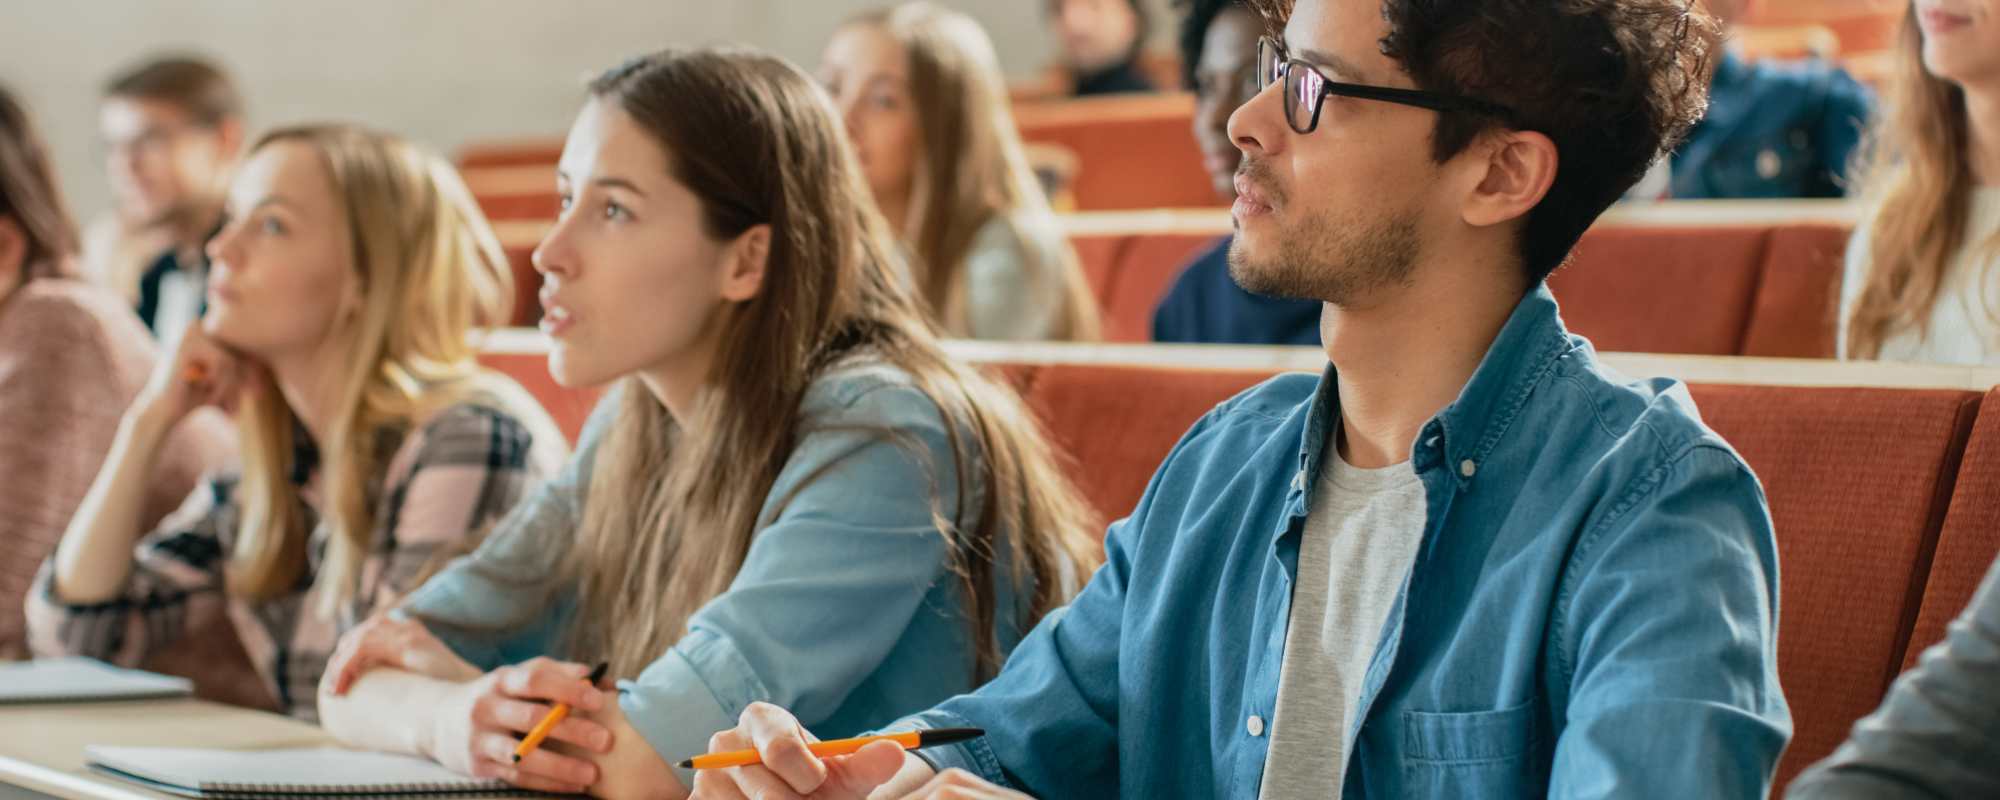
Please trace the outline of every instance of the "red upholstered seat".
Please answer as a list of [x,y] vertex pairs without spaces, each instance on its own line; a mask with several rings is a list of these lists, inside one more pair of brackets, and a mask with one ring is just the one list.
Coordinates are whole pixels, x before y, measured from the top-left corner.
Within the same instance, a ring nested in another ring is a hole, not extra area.
[[1101,309],[1107,299],[1122,256],[1134,237],[1119,235],[1109,236],[1078,236],[1071,240],[1089,285]]
[[1763,482],[1775,524],[1781,563],[1779,672],[1795,722],[1795,736],[1779,768],[1776,796],[1800,769],[1829,754],[1846,736],[1852,722],[1875,709],[1900,665],[1921,598],[1927,565],[1943,521],[1951,483],[1981,398],[1977,393],[1942,390],[1697,385],[1690,388],[1705,421],[1740,452]]
[[1948,624],[1967,606],[1990,565],[2000,556],[2000,388],[1988,393],[1969,439],[1931,565],[1921,607],[1902,662],[1903,668],[1913,667],[1923,650],[1943,640]]
[[1159,234],[1132,237],[1121,253],[1105,293],[1098,297],[1104,315],[1103,340],[1111,342],[1151,342],[1153,312],[1191,257],[1215,241],[1216,236],[1207,234]]
[[1041,419],[1055,446],[1072,459],[1072,477],[1106,522],[1122,518],[1132,511],[1157,467],[1190,426],[1219,403],[1276,374],[1266,371],[1176,370],[1136,367],[1058,365],[1042,367],[1035,376],[1027,397],[1031,410]]
[[1803,358],[1833,358],[1836,354],[1837,308],[1843,256],[1851,230],[1846,226],[1826,224],[1800,224],[1772,228],[1754,302],[1739,354],[1749,356]]
[[1023,141],[1060,145],[1077,154],[1079,165],[1072,191],[1078,210],[1100,210],[1213,206],[1219,204],[1192,133],[1193,96],[1185,94],[1145,94],[1090,98],[1015,106],[1014,113]]
[[1589,338],[1599,351],[1737,355],[1750,313],[1767,244],[1767,228],[1660,228],[1596,228],[1586,233],[1567,264],[1551,275],[1547,283],[1560,304],[1562,317],[1569,330]]

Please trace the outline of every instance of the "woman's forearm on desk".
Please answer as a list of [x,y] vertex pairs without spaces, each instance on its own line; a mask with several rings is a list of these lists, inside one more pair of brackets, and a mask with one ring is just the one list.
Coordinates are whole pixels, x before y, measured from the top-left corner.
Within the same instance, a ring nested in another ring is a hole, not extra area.
[[344,695],[331,695],[323,685],[318,697],[321,725],[336,741],[347,747],[435,758],[431,752],[429,732],[434,721],[437,698],[449,691],[460,688],[461,684],[391,667],[378,667],[360,675]]

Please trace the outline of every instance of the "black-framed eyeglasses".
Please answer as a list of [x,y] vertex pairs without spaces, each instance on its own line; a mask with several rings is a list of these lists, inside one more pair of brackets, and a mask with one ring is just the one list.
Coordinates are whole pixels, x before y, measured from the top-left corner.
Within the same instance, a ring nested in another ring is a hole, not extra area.
[[1262,91],[1274,83],[1283,82],[1285,110],[1289,126],[1297,133],[1307,134],[1316,129],[1324,98],[1335,95],[1402,104],[1439,111],[1464,111],[1511,116],[1511,110],[1499,105],[1442,93],[1337,82],[1327,78],[1308,62],[1288,58],[1282,44],[1269,37],[1261,37],[1259,43],[1258,91]]

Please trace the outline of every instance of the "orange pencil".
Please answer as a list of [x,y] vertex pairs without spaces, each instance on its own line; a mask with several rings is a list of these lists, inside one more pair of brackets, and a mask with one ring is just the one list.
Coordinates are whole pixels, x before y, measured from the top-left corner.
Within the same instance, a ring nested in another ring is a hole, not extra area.
[[[533,752],[549,734],[569,713],[571,707],[565,703],[557,703],[543,719],[535,725],[513,751],[511,760],[517,764],[527,755]],[[592,688],[602,679],[608,667],[608,661],[598,665],[585,680]]]
[[[868,744],[881,741],[894,741],[908,751],[963,741],[983,736],[984,730],[976,728],[941,728],[906,733],[837,740],[810,744],[806,747],[814,756],[822,758],[852,754]],[[700,756],[678,763],[678,768],[713,769],[745,766],[761,763],[761,755],[755,750],[737,751]]]

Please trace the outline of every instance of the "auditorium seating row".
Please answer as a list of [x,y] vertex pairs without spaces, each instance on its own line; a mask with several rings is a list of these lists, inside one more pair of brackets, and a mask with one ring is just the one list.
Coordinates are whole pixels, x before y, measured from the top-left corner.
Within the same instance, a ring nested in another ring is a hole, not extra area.
[[[1806,358],[1833,357],[1838,286],[1852,210],[1844,204],[1791,203],[1778,205],[1778,213],[1762,221],[1727,216],[1734,203],[1717,213],[1685,215],[1674,224],[1646,224],[1647,209],[1610,215],[1583,237],[1568,263],[1548,281],[1572,329],[1610,351]],[[1227,214],[1186,211],[1160,216],[1152,230],[1107,231],[1089,222],[1074,225],[1072,237],[1104,316],[1104,340],[1115,342],[1149,341],[1153,310],[1171,286],[1185,261],[1229,231]]]
[[[1775,522],[1782,562],[1780,672],[1797,728],[1780,770],[1780,785],[1843,741],[1852,722],[1876,707],[1893,678],[1943,635],[1945,625],[1968,602],[1985,567],[2000,553],[2000,388],[2000,370],[1762,359],[1604,355],[1606,363],[1629,374],[1686,379],[1704,419],[1741,453],[1762,480]],[[1183,432],[1213,405],[1281,371],[1318,371],[1325,362],[1317,349],[972,343],[951,343],[959,356],[993,367],[1019,389],[1068,460],[1077,483],[1107,521],[1132,510],[1154,470]],[[598,395],[592,390],[563,390],[548,379],[539,344],[524,332],[488,348],[488,363],[513,375],[537,394],[572,435]]]

